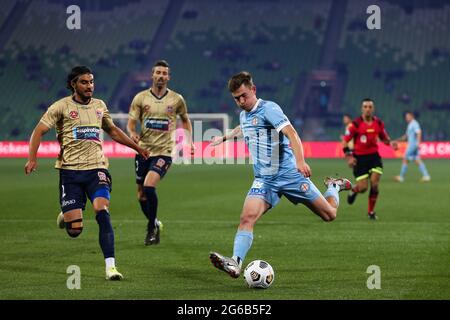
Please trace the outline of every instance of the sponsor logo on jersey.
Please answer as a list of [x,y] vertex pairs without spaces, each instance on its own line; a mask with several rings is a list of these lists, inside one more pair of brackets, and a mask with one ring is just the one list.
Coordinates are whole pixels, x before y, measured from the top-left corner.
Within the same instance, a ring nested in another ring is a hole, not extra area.
[[69,115],[70,119],[71,119],[73,120],[78,118],[78,112],[74,110],[75,111],[70,111]]
[[101,109],[97,109],[96,111],[96,115],[98,119],[101,119],[103,116],[103,110]]
[[146,105],[143,107],[144,111],[145,112],[151,111],[150,110],[151,107],[149,105]]
[[74,139],[79,140],[93,140],[100,141],[100,128],[95,126],[79,126],[72,129]]
[[161,131],[168,131],[169,129],[169,120],[167,119],[161,119],[147,118],[146,120],[145,118],[144,124],[145,128]]

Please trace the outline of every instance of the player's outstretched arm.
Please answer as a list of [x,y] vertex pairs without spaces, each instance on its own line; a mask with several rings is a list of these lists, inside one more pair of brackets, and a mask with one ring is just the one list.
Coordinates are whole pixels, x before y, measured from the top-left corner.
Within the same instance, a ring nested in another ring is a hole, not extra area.
[[226,134],[222,136],[216,136],[212,138],[211,144],[212,146],[216,146],[226,141],[231,139],[238,138],[238,139],[243,137],[243,134],[240,125],[238,125],[229,133]]
[[407,141],[407,135],[405,134],[400,137],[394,140],[398,142],[403,141]]
[[303,149],[301,140],[298,134],[292,125],[288,124],[290,125],[285,126],[281,131],[289,140],[295,157],[298,171],[306,177],[311,177],[311,170],[308,164],[305,162]]
[[381,128],[380,132],[378,136],[379,138],[385,145],[390,146],[395,150],[396,150],[398,149],[398,145],[396,141],[392,141],[384,126],[384,125],[381,121]]
[[398,150],[398,145],[397,141],[389,139],[391,138],[386,134],[383,138],[380,137],[382,142],[386,145],[389,146],[391,146],[394,150]]
[[50,128],[41,122],[39,122],[36,126],[30,138],[29,145],[29,155],[27,163],[25,165],[25,174],[29,174],[37,169],[37,152],[39,148],[41,141],[42,136],[49,131]]
[[149,157],[149,151],[146,150],[142,148],[137,144],[121,130],[121,129],[114,125],[113,125],[104,130],[110,135],[110,136],[113,140],[119,143],[127,146],[133,149],[146,159]]

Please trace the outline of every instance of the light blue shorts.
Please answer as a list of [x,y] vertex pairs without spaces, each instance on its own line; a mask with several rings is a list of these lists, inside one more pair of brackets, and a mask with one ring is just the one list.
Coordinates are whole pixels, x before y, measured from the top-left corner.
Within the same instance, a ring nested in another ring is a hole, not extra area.
[[311,202],[317,199],[322,194],[309,178],[305,178],[302,174],[298,173],[296,174],[291,174],[278,177],[274,179],[255,178],[253,183],[246,197],[256,197],[265,200],[272,208],[276,206],[283,195],[294,204]]
[[420,159],[419,149],[418,146],[412,146],[408,145],[408,146],[405,153],[404,158],[405,159],[409,161],[414,161]]

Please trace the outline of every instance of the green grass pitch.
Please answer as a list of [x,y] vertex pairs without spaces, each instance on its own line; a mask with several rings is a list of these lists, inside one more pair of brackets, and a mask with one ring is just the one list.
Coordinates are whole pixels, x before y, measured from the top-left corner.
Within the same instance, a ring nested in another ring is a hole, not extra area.
[[[367,194],[359,195],[353,207],[346,204],[346,193],[341,193],[341,204],[337,219],[331,223],[323,222],[302,205],[294,206],[285,198],[258,222],[254,231],[254,241],[245,263],[258,259],[268,260],[276,271],[274,285],[266,290],[247,289],[242,278],[234,279],[212,267],[207,256],[213,250],[230,256],[242,205],[253,178],[251,165],[174,165],[158,188],[159,200],[159,218],[165,223],[160,246],[144,247],[145,222],[136,199],[133,159],[111,160],[110,171],[113,178],[113,190],[110,210],[115,231],[117,266],[126,278],[118,283],[104,280],[104,262],[98,243],[98,229],[90,204],[84,214],[85,227],[80,237],[73,239],[55,226],[58,211],[58,176],[51,159],[41,159],[39,170],[27,178],[23,173],[24,159],[0,159],[0,212],[0,299],[298,299],[450,299],[450,213],[449,209],[450,167],[447,160],[426,161],[433,180],[429,184],[418,183],[419,173],[415,165],[410,166],[405,183],[397,184],[390,178],[400,170],[400,160],[384,160],[385,171],[380,188],[380,195],[376,210],[380,219],[372,222],[366,217]],[[322,177],[336,173],[352,177],[343,160],[325,160],[309,159],[315,184],[323,191]],[[66,271],[69,265],[79,265],[81,272],[81,290],[70,290],[65,286],[69,275]],[[368,290],[366,283],[371,274],[366,272],[369,265],[378,265],[381,271],[381,289]]]

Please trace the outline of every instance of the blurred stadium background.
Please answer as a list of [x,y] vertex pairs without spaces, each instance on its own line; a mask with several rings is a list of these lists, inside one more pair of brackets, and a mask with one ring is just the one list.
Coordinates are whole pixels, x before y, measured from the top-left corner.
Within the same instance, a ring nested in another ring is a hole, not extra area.
[[[184,95],[191,113],[229,113],[232,126],[237,124],[239,112],[226,89],[226,82],[232,74],[244,69],[253,72],[260,97],[278,101],[306,141],[337,141],[342,130],[341,115],[347,113],[358,116],[360,99],[368,96],[375,100],[378,112],[393,137],[401,135],[405,127],[402,112],[407,109],[415,110],[423,127],[425,141],[445,141],[450,135],[447,118],[450,114],[450,100],[448,86],[450,63],[450,2],[443,0],[413,1],[376,1],[381,8],[381,30],[368,30],[366,26],[367,8],[374,1],[348,0],[335,1],[243,0],[217,1],[193,0],[68,1],[60,0],[3,0],[0,15],[0,85],[3,97],[1,103],[0,140],[27,140],[37,120],[53,100],[68,95],[64,85],[67,73],[73,65],[85,64],[93,67],[96,78],[96,96],[105,100],[112,112],[127,112],[132,97],[139,91],[149,86],[149,75],[154,59],[164,58],[171,64],[173,76],[170,86]],[[81,30],[68,30],[66,8],[73,3],[81,7]]]

